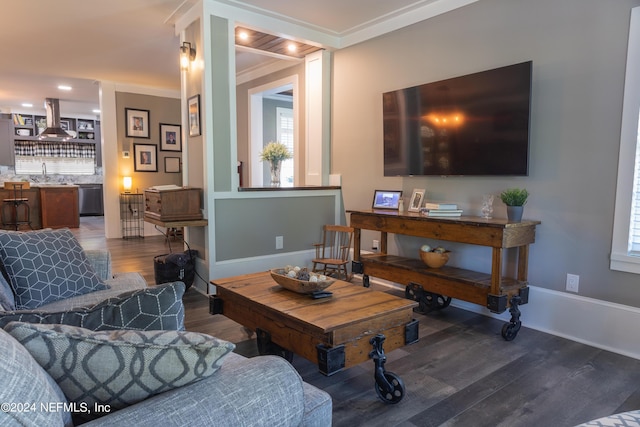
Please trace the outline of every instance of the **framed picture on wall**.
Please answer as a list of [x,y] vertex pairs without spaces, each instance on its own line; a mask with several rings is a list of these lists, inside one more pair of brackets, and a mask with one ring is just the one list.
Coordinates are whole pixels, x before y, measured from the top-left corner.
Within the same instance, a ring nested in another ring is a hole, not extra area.
[[176,125],[160,123],[160,151],[170,151],[179,152],[182,150],[181,135],[181,125]]
[[157,145],[153,144],[134,144],[134,170],[137,172],[158,172],[157,157]]
[[375,190],[372,208],[375,209],[382,209],[399,210],[399,201],[402,195],[402,191],[382,190]]
[[142,110],[125,108],[126,134],[127,137],[150,138],[150,115],[149,110]]
[[424,200],[425,190],[426,189],[414,189],[410,200],[408,211],[413,212],[419,212],[422,204]]
[[165,173],[177,173],[181,172],[180,167],[180,158],[178,157],[165,157],[164,160]]
[[200,94],[192,96],[188,100],[188,109],[187,107],[188,114],[189,136],[197,136],[201,135],[200,114]]

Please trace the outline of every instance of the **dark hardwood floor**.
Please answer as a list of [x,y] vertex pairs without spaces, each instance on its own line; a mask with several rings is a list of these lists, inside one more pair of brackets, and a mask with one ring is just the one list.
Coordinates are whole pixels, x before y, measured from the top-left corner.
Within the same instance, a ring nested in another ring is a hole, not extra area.
[[[334,408],[333,426],[535,426],[572,426],[596,418],[618,412],[640,409],[640,360],[634,359],[526,328],[526,318],[522,318],[524,325],[514,342],[506,342],[500,337],[502,322],[453,307],[426,315],[415,314],[420,323],[420,341],[387,354],[386,369],[399,375],[405,381],[406,397],[397,405],[388,405],[378,399],[374,390],[373,363],[365,363],[328,377],[318,373],[316,365],[294,355],[293,364],[306,381],[326,391],[332,396]],[[106,247],[112,252],[114,271],[140,271],[150,283],[154,283],[152,257],[169,252],[164,237],[147,237],[143,239],[104,239],[101,218],[87,217],[81,219],[81,228],[74,232],[85,248]],[[236,352],[250,357],[258,354],[255,344],[240,325],[219,315],[209,315],[207,297],[190,288],[184,296],[187,329],[212,335],[237,343]]]

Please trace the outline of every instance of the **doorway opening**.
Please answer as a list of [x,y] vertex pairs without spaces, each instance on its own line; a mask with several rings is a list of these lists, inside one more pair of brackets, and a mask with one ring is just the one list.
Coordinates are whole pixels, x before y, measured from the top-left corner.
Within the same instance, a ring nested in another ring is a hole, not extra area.
[[281,187],[291,187],[299,185],[298,178],[298,166],[300,161],[298,107],[298,77],[295,75],[258,87],[249,90],[249,136],[250,154],[249,181],[251,187],[259,187],[268,186],[270,178],[269,163],[260,161],[260,153],[269,141],[278,141],[286,145],[293,154],[293,158],[282,163]]

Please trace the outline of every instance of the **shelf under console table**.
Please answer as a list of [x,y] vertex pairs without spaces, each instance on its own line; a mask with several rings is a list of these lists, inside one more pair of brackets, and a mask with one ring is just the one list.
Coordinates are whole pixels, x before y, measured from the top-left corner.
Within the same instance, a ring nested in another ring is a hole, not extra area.
[[[478,217],[426,217],[417,213],[386,210],[369,210],[365,211],[349,210],[351,226],[354,230],[354,249],[353,272],[363,274],[363,286],[369,286],[369,275],[406,285],[406,296],[420,302],[421,311],[447,307],[452,297],[485,306],[493,312],[502,313],[509,307],[512,320],[503,326],[502,335],[506,340],[513,340],[521,327],[519,305],[528,303],[528,257],[529,245],[535,242],[535,228],[541,221],[525,220],[517,223],[502,219],[486,219]],[[492,247],[491,274],[484,273],[453,267],[430,268],[419,259],[387,254],[387,238],[389,233]],[[361,254],[361,233],[362,229],[380,231],[380,252],[373,254]],[[504,249],[517,249],[517,266],[515,278],[502,277],[502,265]]]

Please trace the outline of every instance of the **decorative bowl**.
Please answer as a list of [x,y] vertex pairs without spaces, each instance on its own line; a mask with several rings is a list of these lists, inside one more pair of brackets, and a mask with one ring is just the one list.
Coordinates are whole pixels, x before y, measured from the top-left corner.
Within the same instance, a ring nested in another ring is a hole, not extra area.
[[435,252],[425,252],[420,249],[420,257],[423,262],[428,266],[432,268],[439,268],[443,266],[448,262],[449,258],[450,250],[443,253]]
[[335,279],[330,279],[323,281],[314,282],[301,280],[285,276],[283,268],[270,270],[271,276],[278,284],[286,289],[302,294],[308,294],[326,289],[335,282]]

